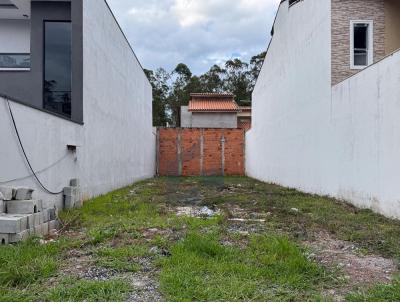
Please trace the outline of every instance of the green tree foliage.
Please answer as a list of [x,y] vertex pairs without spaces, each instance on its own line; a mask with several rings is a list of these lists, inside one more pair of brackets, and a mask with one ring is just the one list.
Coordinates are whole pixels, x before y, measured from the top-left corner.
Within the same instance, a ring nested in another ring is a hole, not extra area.
[[228,92],[234,94],[237,102],[241,105],[251,105],[251,96],[266,55],[266,51],[251,58],[250,63],[244,62],[239,59],[228,60],[223,66],[214,65],[205,73],[199,76],[193,75],[188,66],[182,63],[178,64],[170,74],[160,67],[154,72],[150,70],[145,70],[147,76],[153,88],[153,120],[154,126],[165,126],[167,123],[174,126],[180,125],[180,107],[188,104],[190,97],[190,93],[221,93]]

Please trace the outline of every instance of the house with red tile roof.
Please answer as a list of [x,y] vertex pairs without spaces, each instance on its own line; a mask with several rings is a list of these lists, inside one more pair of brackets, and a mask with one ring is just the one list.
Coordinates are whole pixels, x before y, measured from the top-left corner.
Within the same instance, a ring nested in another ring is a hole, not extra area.
[[192,93],[190,96],[189,106],[181,106],[181,127],[186,128],[238,128],[238,114],[240,111],[239,105],[235,102],[233,94],[226,93],[222,94],[218,93]]

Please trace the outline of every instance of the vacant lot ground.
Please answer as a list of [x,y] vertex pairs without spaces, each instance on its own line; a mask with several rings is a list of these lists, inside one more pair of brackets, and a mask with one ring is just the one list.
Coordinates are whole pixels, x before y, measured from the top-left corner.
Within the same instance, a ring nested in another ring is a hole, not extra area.
[[62,213],[63,228],[57,238],[36,239],[14,246],[0,247],[0,301],[274,301],[400,301],[400,280],[397,276],[400,256],[400,223],[329,198],[309,195],[277,186],[258,182],[248,178],[158,178],[136,184],[85,203],[83,209]]

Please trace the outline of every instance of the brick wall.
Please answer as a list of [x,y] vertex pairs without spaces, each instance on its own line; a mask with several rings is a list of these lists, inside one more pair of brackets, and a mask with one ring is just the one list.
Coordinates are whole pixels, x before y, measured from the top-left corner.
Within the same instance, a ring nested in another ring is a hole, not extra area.
[[245,175],[244,156],[244,131],[240,129],[214,129],[174,128],[159,128],[157,133],[158,161],[158,174],[161,176],[203,176],[226,175]]
[[385,17],[384,0],[332,0],[332,86],[355,74],[361,70],[350,70],[350,20],[374,20],[374,63],[385,56]]

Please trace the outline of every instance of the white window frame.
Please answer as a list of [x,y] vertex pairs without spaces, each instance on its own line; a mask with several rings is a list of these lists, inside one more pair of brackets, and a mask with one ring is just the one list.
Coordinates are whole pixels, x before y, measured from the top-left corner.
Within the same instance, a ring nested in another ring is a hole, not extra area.
[[[350,23],[350,68],[358,70],[363,69],[373,64],[374,56],[374,22],[371,20],[351,20]],[[368,52],[367,61],[368,59],[367,65],[363,66],[354,64],[354,25],[356,25],[357,24],[367,24],[368,26]]]

